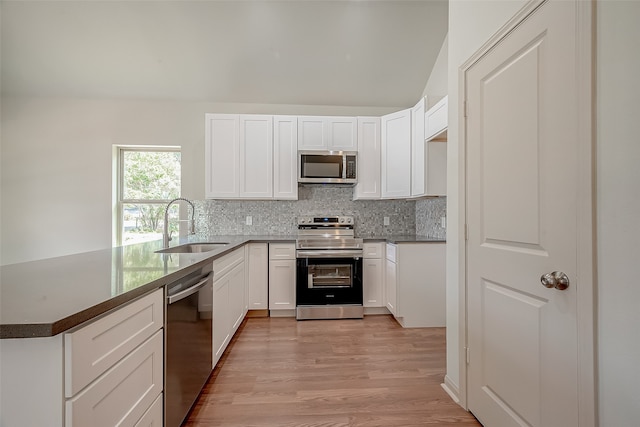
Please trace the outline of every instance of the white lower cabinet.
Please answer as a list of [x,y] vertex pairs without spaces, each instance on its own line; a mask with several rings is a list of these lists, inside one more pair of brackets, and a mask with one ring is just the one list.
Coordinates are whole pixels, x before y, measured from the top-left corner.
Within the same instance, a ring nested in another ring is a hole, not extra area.
[[140,425],[161,425],[164,364],[163,359],[164,289],[158,289],[94,320],[89,321],[68,332],[51,337],[37,338],[3,339],[0,345],[0,370],[2,374],[0,408],[0,425],[5,426],[133,426],[145,419],[157,418],[161,423]]
[[237,330],[246,314],[246,308],[245,299],[246,291],[245,268],[245,257],[244,248],[239,248],[213,262],[214,279],[213,284],[213,323],[212,328],[213,364],[212,368],[214,368],[227,347],[233,335]]
[[268,251],[268,243],[251,243],[246,246],[247,250],[246,254],[248,291],[248,310],[268,310],[268,270],[269,266]]
[[[269,307],[272,316],[293,314],[296,307],[296,295],[295,291],[296,273],[295,243],[273,243],[269,245]],[[282,311],[278,312],[280,310],[287,310],[286,312]]]
[[66,426],[88,426],[105,427],[118,425],[127,426],[132,426],[141,418],[159,396],[163,388],[163,334],[160,329],[154,335],[119,362],[106,373],[78,394],[66,402]]
[[385,281],[385,285],[386,289],[385,294],[385,304],[388,310],[395,316],[397,316],[397,280],[396,245],[392,244],[386,244],[386,258]]
[[387,244],[386,267],[386,305],[389,310],[403,327],[444,327],[446,322],[445,311],[445,251],[446,245],[442,243],[408,243],[404,244]]
[[385,307],[384,294],[384,278],[383,274],[384,268],[383,258],[385,243],[364,243],[363,248],[363,303],[364,307]]
[[135,427],[163,427],[163,394],[161,394],[142,417],[135,425]]

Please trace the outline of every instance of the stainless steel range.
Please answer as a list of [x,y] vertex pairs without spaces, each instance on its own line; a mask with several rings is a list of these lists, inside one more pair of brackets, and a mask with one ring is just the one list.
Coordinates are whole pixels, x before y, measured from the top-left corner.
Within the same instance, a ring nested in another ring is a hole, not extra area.
[[298,219],[298,238],[296,244],[297,269],[296,276],[296,316],[298,320],[315,319],[363,318],[362,260],[363,250],[363,241],[354,237],[354,218],[350,216],[323,216],[321,217],[302,217]]

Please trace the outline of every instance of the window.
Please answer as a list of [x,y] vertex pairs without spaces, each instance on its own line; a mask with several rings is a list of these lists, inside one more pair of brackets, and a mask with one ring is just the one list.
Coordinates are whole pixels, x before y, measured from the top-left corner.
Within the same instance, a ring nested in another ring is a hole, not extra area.
[[[181,155],[179,147],[157,147],[149,148],[117,147],[118,167],[117,196],[117,219],[114,224],[116,245],[123,245],[161,239],[164,227],[164,210],[169,201],[180,196],[181,180]],[[178,226],[177,220],[179,215],[178,204],[173,204],[169,213],[170,223],[170,228],[177,232]]]

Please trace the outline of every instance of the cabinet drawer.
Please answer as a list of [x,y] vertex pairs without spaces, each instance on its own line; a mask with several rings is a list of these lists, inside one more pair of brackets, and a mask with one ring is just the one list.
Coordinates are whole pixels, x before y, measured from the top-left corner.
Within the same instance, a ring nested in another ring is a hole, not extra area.
[[156,399],[152,405],[135,425],[135,427],[163,427],[163,394],[161,393]]
[[384,249],[384,243],[363,243],[363,257],[366,259],[378,259],[382,258],[382,254]]
[[71,397],[81,390],[138,346],[163,326],[164,301],[162,288],[133,302],[71,333],[65,334],[65,397]]
[[290,259],[295,259],[295,244],[291,243],[273,243],[269,245],[269,260]]
[[386,247],[386,259],[391,261],[395,263],[397,258],[397,246],[394,244],[387,244]]
[[226,255],[221,258],[216,259],[213,263],[214,277],[214,283],[217,279],[222,277],[230,271],[237,265],[244,262],[244,247],[241,247]]
[[75,397],[66,401],[66,426],[91,426],[95,427],[108,426],[132,426],[139,420],[162,392],[163,382],[163,331],[157,331],[154,335]]

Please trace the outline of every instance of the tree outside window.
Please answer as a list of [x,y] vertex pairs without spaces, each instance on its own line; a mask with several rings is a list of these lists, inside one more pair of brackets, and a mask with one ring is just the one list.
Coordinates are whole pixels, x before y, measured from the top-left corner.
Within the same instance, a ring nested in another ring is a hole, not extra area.
[[[181,154],[178,148],[158,148],[146,149],[121,147],[119,151],[119,172],[120,178],[119,187],[119,226],[118,243],[124,245],[152,240],[161,239],[164,227],[164,210],[169,201],[180,196],[181,180]],[[177,205],[172,205],[170,213],[169,230],[178,231],[178,221],[179,211]]]

